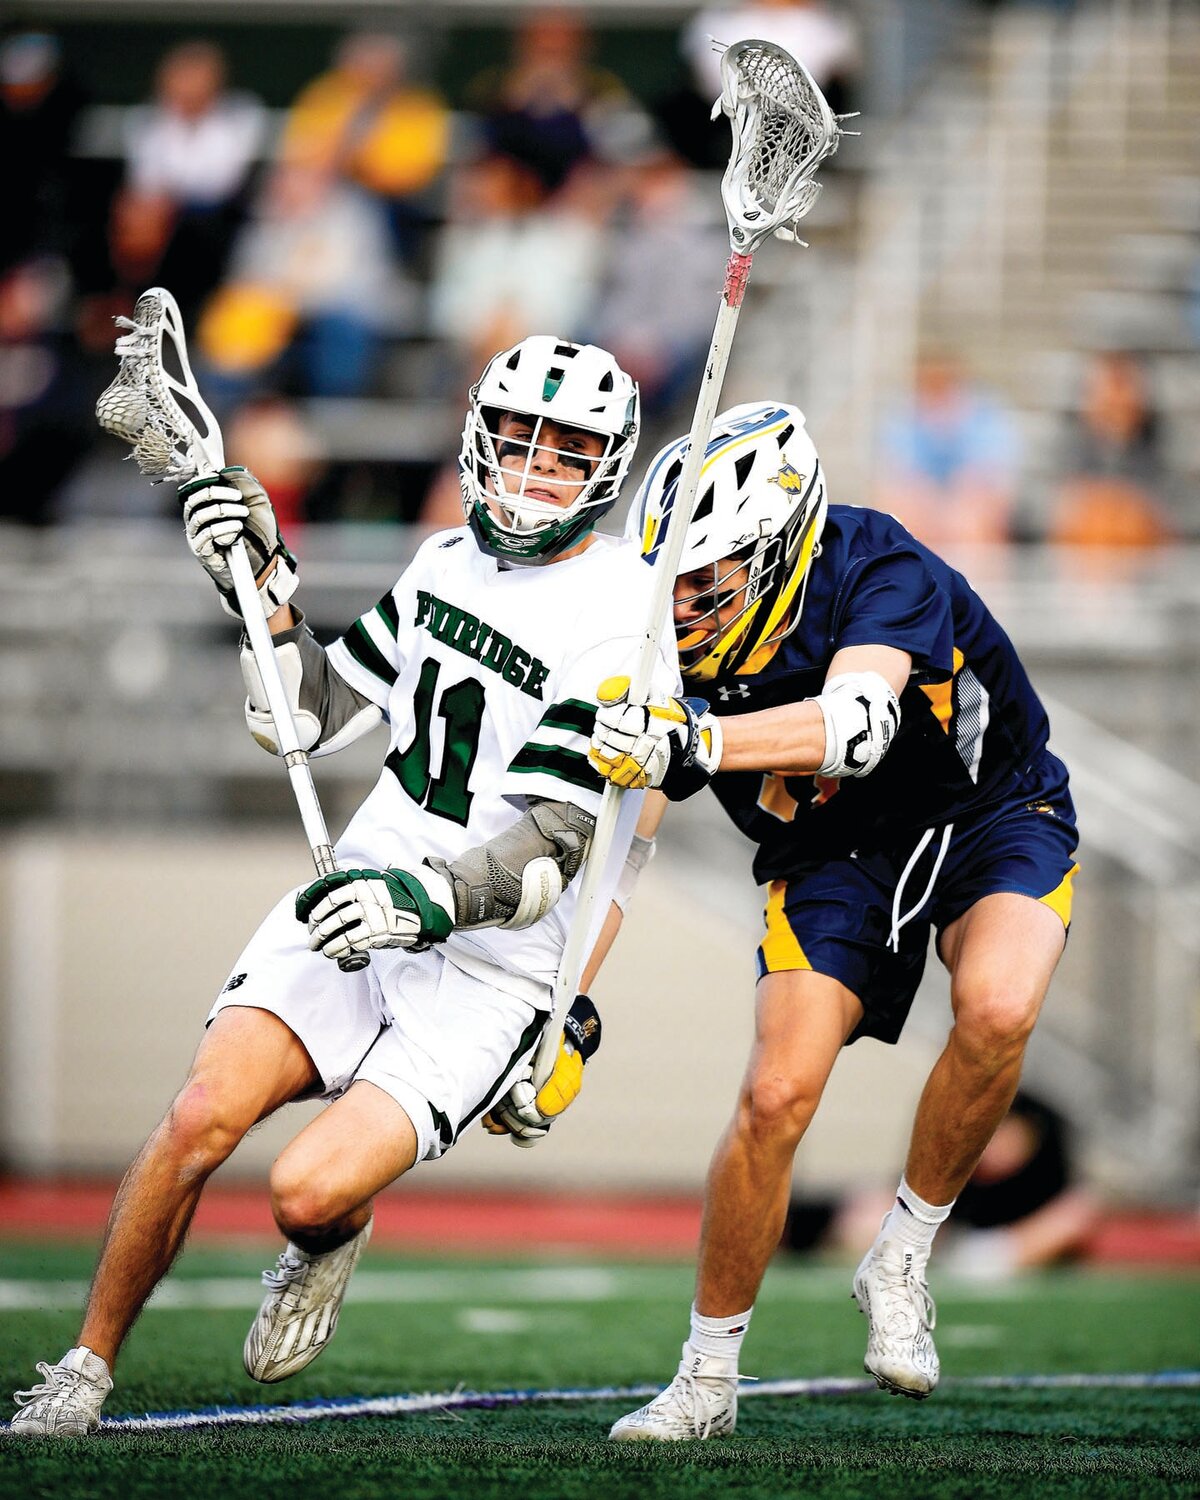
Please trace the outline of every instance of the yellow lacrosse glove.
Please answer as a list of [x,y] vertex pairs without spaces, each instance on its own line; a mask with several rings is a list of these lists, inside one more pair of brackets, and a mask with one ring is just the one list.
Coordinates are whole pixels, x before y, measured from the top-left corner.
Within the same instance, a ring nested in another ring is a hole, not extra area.
[[530,1147],[543,1139],[556,1118],[572,1104],[580,1092],[585,1064],[598,1048],[601,1037],[600,1017],[590,997],[581,994],[575,998],[566,1019],[553,1072],[540,1090],[535,1090],[530,1069],[526,1077],[514,1083],[502,1100],[483,1116],[483,1127],[492,1135],[509,1135],[517,1146]]
[[606,679],[597,690],[598,709],[589,749],[589,761],[602,777],[623,789],[659,788],[672,800],[682,800],[705,786],[719,765],[722,745],[720,725],[704,699],[655,695],[644,705],[629,703],[630,678],[621,676]]

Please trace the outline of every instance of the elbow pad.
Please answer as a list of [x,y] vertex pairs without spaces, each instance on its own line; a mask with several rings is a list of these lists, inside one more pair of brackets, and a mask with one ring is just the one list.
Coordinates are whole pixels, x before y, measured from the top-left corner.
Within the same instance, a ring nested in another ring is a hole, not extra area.
[[[273,648],[301,750],[310,750],[319,740],[322,727],[318,716],[300,707],[300,693],[303,676],[302,660],[298,644],[291,642]],[[247,645],[240,652],[241,671],[246,689],[245,716],[250,733],[257,743],[273,755],[280,755],[273,718],[267,705],[267,696],[254,654]]]
[[814,699],[823,716],[826,740],[825,756],[818,773],[831,778],[862,777],[874,770],[887,751],[899,727],[900,717],[899,702],[890,685],[880,673],[870,671],[843,674],[827,681],[824,692]]
[[[329,666],[322,648],[302,625],[293,628],[295,639],[277,642],[274,649],[285,694],[301,749],[310,752],[314,758],[339,751],[381,722],[382,711],[340,680]],[[245,718],[252,737],[269,753],[279,755],[276,732],[258,665],[250,646],[244,641],[239,659],[246,691]]]
[[551,910],[586,857],[595,821],[591,815],[567,803],[539,802],[501,834],[449,862],[433,857],[424,862],[449,881],[454,891],[456,928],[464,931],[493,925],[511,930],[532,926]]

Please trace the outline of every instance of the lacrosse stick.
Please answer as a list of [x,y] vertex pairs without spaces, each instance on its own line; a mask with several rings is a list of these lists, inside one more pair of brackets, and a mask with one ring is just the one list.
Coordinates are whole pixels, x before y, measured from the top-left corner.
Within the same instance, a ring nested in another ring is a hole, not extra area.
[[[216,474],[225,466],[223,442],[217,422],[201,396],[190,367],[181,316],[173,296],[163,288],[152,288],[138,298],[132,319],[120,317],[117,325],[128,330],[115,344],[120,363],[117,376],[96,402],[96,416],[103,429],[131,444],[138,470],[156,482],[170,480],[178,486],[202,472]],[[226,552],[237,601],[265,691],[282,758],[286,765],[317,874],[334,873],[337,866],[310,770],[308,755],[300,746],[250,561],[240,537]],[[370,963],[367,953],[351,953],[337,960],[342,971],[355,972]],[[179,372],[168,368],[167,357]]]
[[[661,633],[668,619],[676,577],[754,252],[774,233],[796,242],[795,225],[812,209],[821,188],[812,177],[820,163],[838,148],[840,125],[808,71],[784,50],[766,41],[746,40],[727,48],[722,55],[722,94],[712,112],[729,116],[733,137],[731,156],[721,185],[731,248],[710,350],[697,400],[685,460],[672,509],[663,519],[654,591],[631,677],[628,702],[645,704]],[[553,1009],[533,1060],[533,1082],[539,1089],[555,1068],[564,1017],[577,988],[599,880],[615,834],[622,790],[607,782],[587,858],[573,922],[566,941],[554,991]]]

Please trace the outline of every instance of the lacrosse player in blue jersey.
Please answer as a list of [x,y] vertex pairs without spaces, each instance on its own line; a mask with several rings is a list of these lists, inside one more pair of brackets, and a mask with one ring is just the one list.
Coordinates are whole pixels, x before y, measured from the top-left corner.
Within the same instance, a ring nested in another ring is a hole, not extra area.
[[[380,777],[337,844],[339,870],[278,901],[238,959],[214,1006],[188,1080],[125,1178],[114,1205],[78,1342],[31,1390],[17,1393],[13,1432],[39,1436],[78,1436],[96,1428],[116,1356],[137,1314],[177,1253],[206,1179],[258,1120],[295,1098],[320,1096],[332,1102],[282,1151],[271,1171],[271,1208],[287,1241],[242,1351],[247,1374],[270,1384],[304,1369],[333,1337],[345,1288],[370,1234],[373,1196],[412,1167],[441,1157],[475,1120],[525,1146],[538,1141],[579,1090],[584,1062],[599,1042],[599,1019],[585,995],[575,1000],[550,1080],[535,1090],[530,1062],[552,1004],[552,989],[579,891],[571,881],[586,858],[604,783],[587,762],[596,681],[622,635],[632,656],[654,581],[632,546],[593,530],[616,499],[637,442],[638,387],[606,351],[537,335],[494,357],[471,394],[461,456],[465,525],[427,538],[396,584],[333,645],[320,647],[290,604],[297,577],[263,488],[242,469],[202,477],[181,488],[188,543],[227,601],[232,588],[223,549],[243,537],[254,562],[294,720],[312,754],[330,753],[383,722],[391,739]],[[629,805],[600,879],[597,912],[622,903],[646,847],[633,841],[638,807]],[[243,650],[247,725],[260,744],[277,749],[253,653]],[[677,671],[666,655],[655,664],[659,689],[675,691]],[[371,965],[347,974],[331,961],[371,950]]]
[[[710,700],[654,698],[646,708],[628,705],[625,679],[605,682],[592,745],[593,764],[616,785],[658,787],[676,801],[709,784],[736,825],[755,843],[754,877],[766,887],[765,934],[758,950],[756,1039],[733,1118],[717,1148],[709,1176],[691,1329],[676,1378],[657,1399],[614,1424],[614,1439],[688,1439],[728,1434],[735,1427],[738,1356],[761,1280],[783,1229],[794,1154],[842,1046],[866,1036],[896,1042],[923,972],[931,929],[950,976],[954,1024],[919,1102],[898,1197],[854,1276],[853,1293],[869,1324],[865,1366],[884,1390],[921,1400],[935,1389],[939,1373],[926,1268],[933,1240],[1015,1094],[1027,1041],[1063,948],[1069,921],[1077,835],[1065,767],[1048,749],[1048,719],[1010,642],[967,581],[886,514],[827,502],[824,477],[799,409],[775,402],[738,406],[716,419],[674,594],[674,618],[685,685]],[[669,527],[687,439],[670,444],[653,460],[629,525],[652,564]]]

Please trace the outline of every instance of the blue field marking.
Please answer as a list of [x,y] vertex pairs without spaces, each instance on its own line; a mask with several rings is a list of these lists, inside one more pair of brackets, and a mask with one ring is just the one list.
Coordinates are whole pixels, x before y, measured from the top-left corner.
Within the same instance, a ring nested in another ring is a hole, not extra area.
[[[173,1411],[102,1418],[101,1431],[147,1432],[208,1427],[304,1424],[311,1421],[394,1416],[444,1410],[496,1409],[543,1404],[574,1403],[611,1400],[643,1401],[658,1394],[662,1385],[632,1385],[587,1388],[537,1389],[484,1392],[465,1390],[368,1398],[317,1399],[288,1405],[216,1406],[190,1411]],[[1064,1389],[1200,1389],[1200,1371],[1183,1370],[1140,1374],[1075,1374],[978,1377],[943,1381],[942,1391]],[[873,1378],[830,1378],[744,1382],[738,1394],[742,1398],[796,1396],[814,1398],[877,1391]]]

